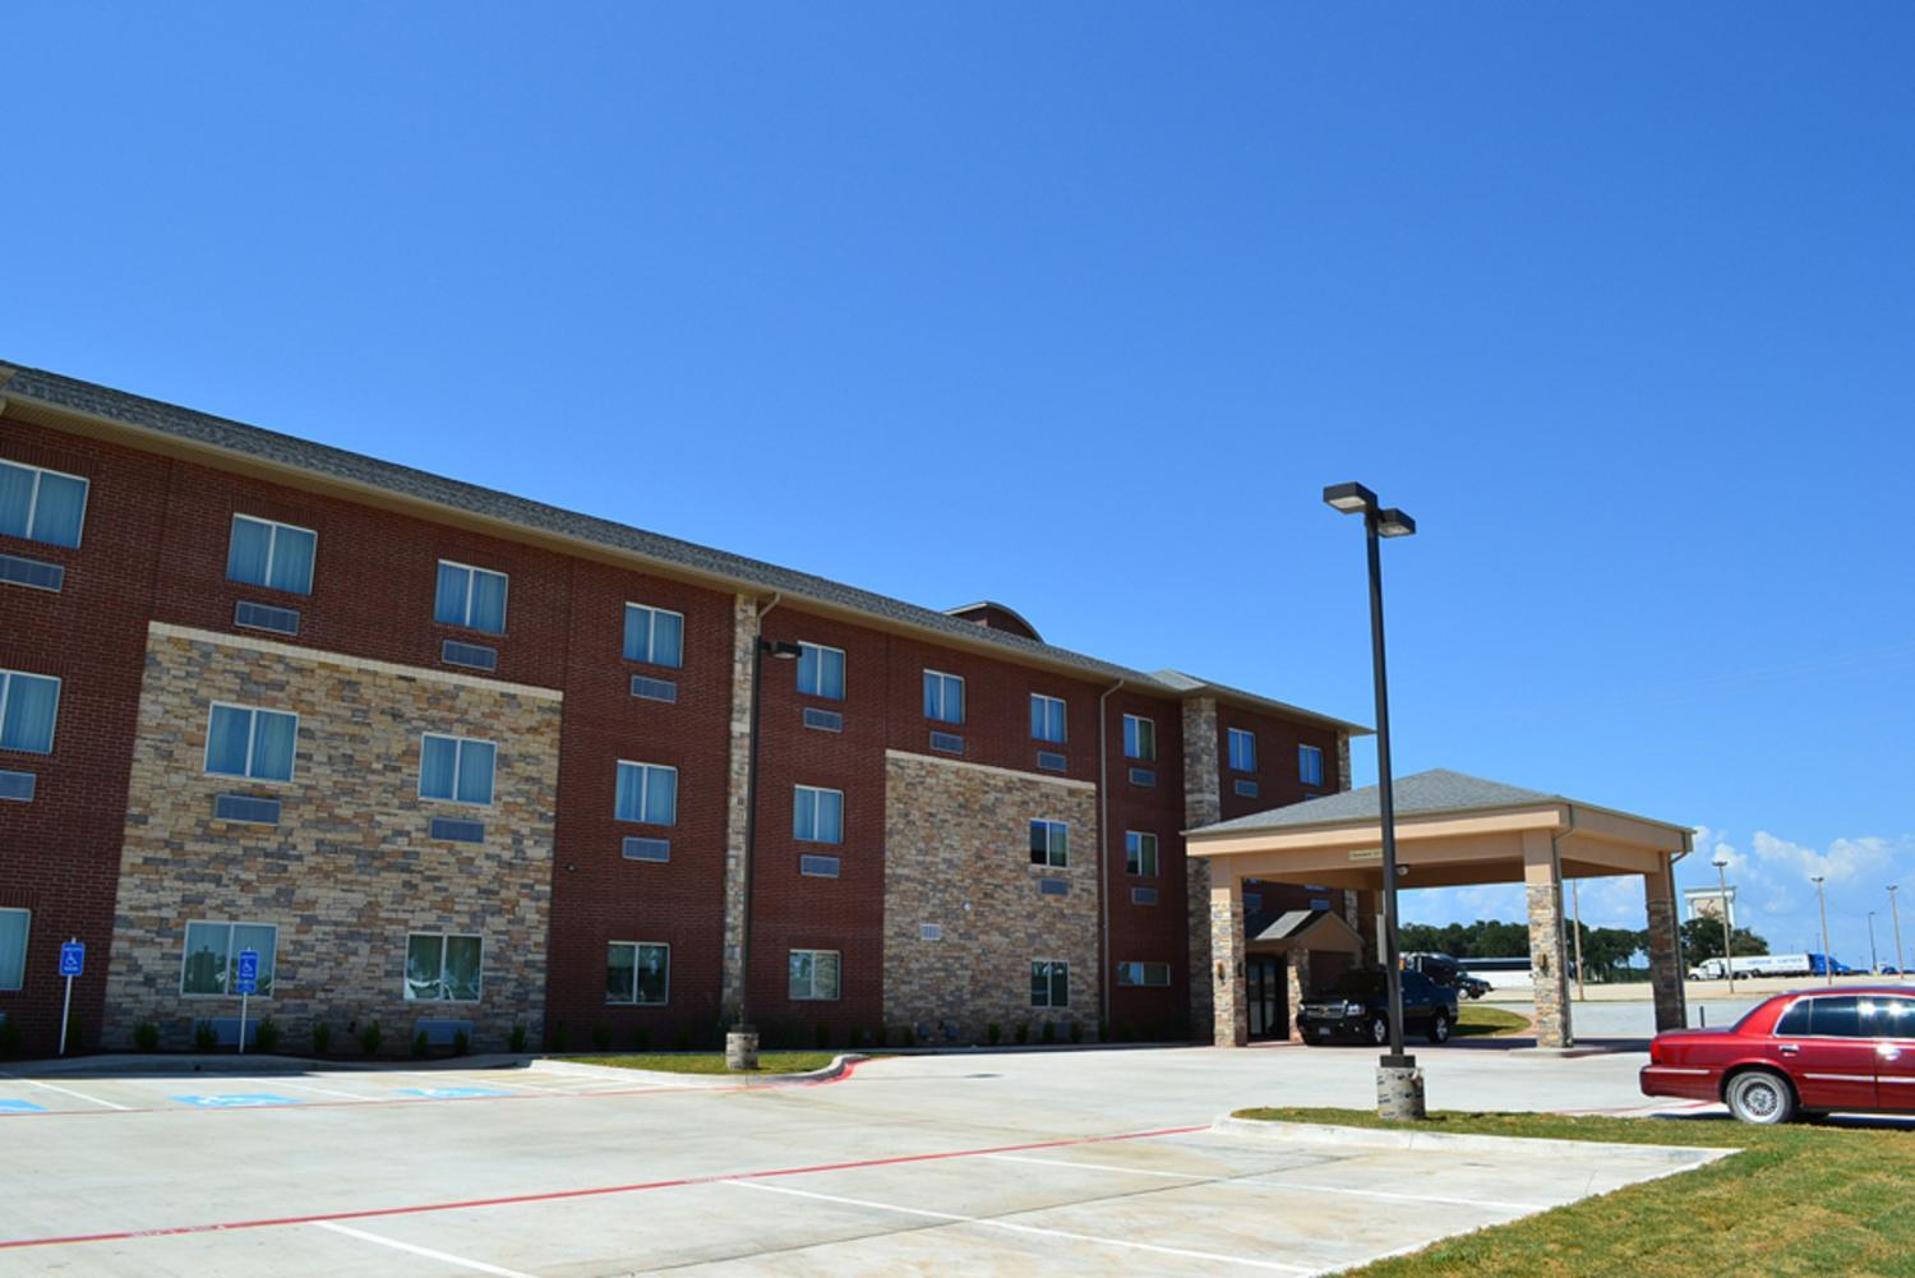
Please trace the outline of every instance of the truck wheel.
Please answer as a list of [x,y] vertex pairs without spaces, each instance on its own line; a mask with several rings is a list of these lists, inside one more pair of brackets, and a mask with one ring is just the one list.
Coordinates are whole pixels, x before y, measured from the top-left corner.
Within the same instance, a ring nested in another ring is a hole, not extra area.
[[1428,1034],[1430,1041],[1440,1044],[1445,1043],[1449,1040],[1451,1033],[1451,1021],[1447,1012],[1439,1009],[1433,1016]]
[[1724,1099],[1734,1117],[1748,1123],[1774,1125],[1789,1122],[1795,1110],[1795,1096],[1788,1081],[1774,1072],[1764,1069],[1750,1069],[1732,1076],[1724,1090]]

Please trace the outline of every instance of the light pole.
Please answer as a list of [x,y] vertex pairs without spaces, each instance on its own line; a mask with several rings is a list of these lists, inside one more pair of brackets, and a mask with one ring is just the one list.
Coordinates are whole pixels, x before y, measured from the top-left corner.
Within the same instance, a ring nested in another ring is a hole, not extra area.
[[1896,893],[1898,885],[1892,884],[1887,887],[1891,911],[1892,928],[1894,940],[1898,981],[1905,981],[1907,977],[1907,970],[1904,962],[1900,932]]
[[1869,911],[1867,915],[1871,957],[1870,964],[1870,974],[1876,976],[1880,976],[1879,963],[1877,951],[1874,922],[1877,912]]
[[744,837],[744,888],[739,937],[739,979],[736,1021],[726,1037],[727,1068],[757,1069],[758,1037],[749,1020],[748,1009],[750,922],[755,864],[755,816],[758,803],[756,787],[760,751],[763,660],[767,654],[780,661],[795,660],[801,653],[796,643],[767,641],[761,638],[754,645],[750,710],[750,742],[745,790],[746,810]]
[[1729,995],[1733,995],[1735,979],[1733,964],[1733,935],[1726,878],[1727,855],[1719,851],[1711,862],[1718,869],[1719,883],[1719,910],[1722,921],[1725,945],[1725,966],[1727,973]]
[[1821,934],[1825,975],[1825,984],[1833,985],[1833,959],[1830,950],[1824,885],[1825,875],[1814,875],[1811,880],[1816,886],[1821,924]]
[[1382,854],[1382,897],[1390,1050],[1380,1060],[1377,1077],[1380,1115],[1386,1118],[1423,1118],[1425,1110],[1422,1075],[1404,1049],[1402,997],[1398,931],[1397,866],[1390,746],[1380,552],[1380,539],[1414,535],[1415,521],[1398,508],[1381,508],[1375,494],[1359,483],[1346,483],[1325,487],[1323,501],[1343,514],[1362,514],[1365,523],[1371,624]]

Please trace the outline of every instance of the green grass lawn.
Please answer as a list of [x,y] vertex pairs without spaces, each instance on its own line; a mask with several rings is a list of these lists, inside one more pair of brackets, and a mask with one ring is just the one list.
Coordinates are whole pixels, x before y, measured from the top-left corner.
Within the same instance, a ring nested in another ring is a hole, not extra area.
[[[721,1075],[729,1073],[723,1052],[695,1053],[675,1053],[569,1056],[556,1059],[580,1063],[638,1070],[693,1074]],[[827,1067],[839,1053],[811,1051],[764,1051],[759,1054],[759,1074],[803,1073]],[[750,1073],[740,1072],[738,1077],[750,1077]]]
[[1744,1151],[1697,1170],[1642,1184],[1442,1243],[1410,1256],[1376,1263],[1360,1271],[1367,1278],[1425,1278],[1432,1275],[1559,1275],[1626,1274],[1638,1278],[1666,1275],[1915,1275],[1915,1130],[1800,1124],[1768,1129],[1721,1119],[1637,1119],[1439,1112],[1422,1124],[1386,1123],[1367,1111],[1320,1109],[1254,1109],[1239,1112],[1243,1118],[1482,1134],[1737,1149]]
[[1531,1022],[1521,1015],[1498,1008],[1465,1002],[1460,1006],[1458,1019],[1451,1030],[1454,1037],[1497,1036],[1528,1032]]

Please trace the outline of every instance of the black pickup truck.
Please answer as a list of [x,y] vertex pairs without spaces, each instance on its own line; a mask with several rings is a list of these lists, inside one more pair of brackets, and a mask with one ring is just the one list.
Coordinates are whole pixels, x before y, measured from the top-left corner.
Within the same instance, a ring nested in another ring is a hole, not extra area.
[[[1331,993],[1305,999],[1296,1021],[1305,1043],[1355,1040],[1386,1046],[1389,1038],[1387,984],[1382,969],[1355,969],[1342,974]],[[1435,1043],[1447,1042],[1458,1016],[1458,994],[1455,988],[1438,985],[1422,973],[1413,969],[1402,971],[1404,1033],[1422,1033]]]

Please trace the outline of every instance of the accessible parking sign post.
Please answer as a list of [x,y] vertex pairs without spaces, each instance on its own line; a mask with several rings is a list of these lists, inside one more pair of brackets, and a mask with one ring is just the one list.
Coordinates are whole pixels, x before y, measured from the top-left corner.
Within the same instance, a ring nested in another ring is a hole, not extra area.
[[85,944],[76,938],[72,938],[61,945],[59,956],[59,972],[65,982],[65,987],[58,1054],[63,1056],[66,1050],[73,978],[83,975],[85,954]]
[[244,1054],[248,1003],[249,996],[257,990],[259,955],[257,950],[248,948],[240,951],[237,957],[236,987],[241,996],[241,1005],[238,1035],[238,1054]]

